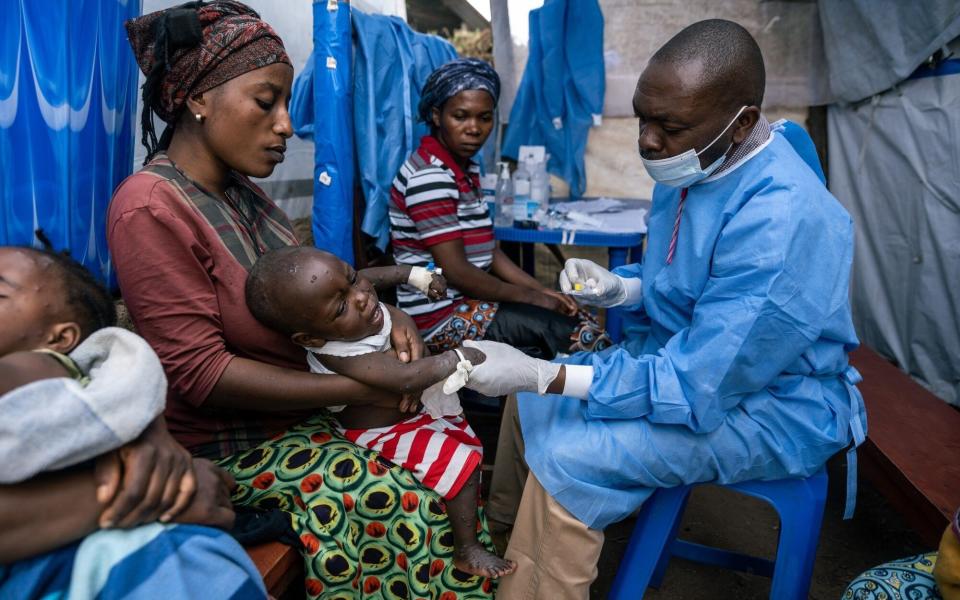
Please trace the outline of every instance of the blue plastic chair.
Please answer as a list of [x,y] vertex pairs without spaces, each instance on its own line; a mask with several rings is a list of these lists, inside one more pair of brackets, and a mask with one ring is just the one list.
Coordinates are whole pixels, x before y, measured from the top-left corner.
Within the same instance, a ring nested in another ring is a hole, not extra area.
[[775,508],[780,518],[780,534],[775,562],[768,560],[676,539],[677,532],[692,486],[659,489],[645,504],[639,516],[609,596],[611,600],[641,599],[647,587],[659,588],[671,556],[730,569],[772,577],[771,600],[807,600],[826,497],[828,476],[822,469],[810,477],[769,481],[752,481],[723,486],[766,501]]

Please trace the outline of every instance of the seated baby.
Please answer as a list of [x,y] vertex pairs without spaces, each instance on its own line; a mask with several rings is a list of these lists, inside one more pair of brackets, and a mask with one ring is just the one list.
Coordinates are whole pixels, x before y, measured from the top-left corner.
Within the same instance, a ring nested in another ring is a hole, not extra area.
[[[338,421],[341,433],[350,441],[374,451],[411,472],[421,483],[444,497],[454,536],[455,566],[464,572],[494,578],[513,572],[515,564],[487,552],[476,538],[476,515],[482,447],[461,412],[458,401],[451,402],[442,389],[447,379],[447,392],[463,383],[470,366],[482,362],[485,355],[473,349],[463,349],[404,363],[392,352],[390,341],[391,324],[389,313],[380,302],[373,284],[364,276],[368,271],[383,286],[409,282],[410,267],[377,268],[360,273],[331,254],[311,247],[288,247],[266,253],[254,264],[246,284],[246,300],[251,313],[267,326],[290,336],[291,341],[307,349],[307,359],[313,373],[338,373],[376,388],[400,394],[423,393],[426,409],[412,417],[395,407],[365,404],[331,407]],[[436,275],[420,289],[433,295],[446,291]]]

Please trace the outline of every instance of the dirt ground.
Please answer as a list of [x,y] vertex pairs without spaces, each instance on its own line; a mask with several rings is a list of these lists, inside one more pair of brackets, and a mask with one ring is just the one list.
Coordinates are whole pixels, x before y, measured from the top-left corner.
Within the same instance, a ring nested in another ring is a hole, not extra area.
[[[879,493],[861,478],[855,517],[848,521],[841,520],[845,495],[846,465],[842,457],[835,457],[828,466],[830,484],[809,598],[817,600],[835,600],[840,598],[848,582],[865,569],[885,561],[930,550],[925,548]],[[769,558],[775,555],[779,524],[777,515],[767,503],[715,486],[701,486],[693,492],[680,529],[680,538]],[[769,594],[769,580],[763,577],[739,573],[675,559],[669,565],[665,579],[659,590],[649,590],[643,597],[652,600],[732,600],[766,598]],[[633,520],[608,527],[597,580],[591,591],[591,598],[606,598],[633,527]],[[543,249],[537,249],[537,276],[545,283],[554,282],[559,270],[559,263]],[[495,437],[495,416],[484,418],[470,417],[482,438]],[[605,250],[564,248],[567,257],[575,255],[605,263]],[[485,440],[489,459],[492,443]]]

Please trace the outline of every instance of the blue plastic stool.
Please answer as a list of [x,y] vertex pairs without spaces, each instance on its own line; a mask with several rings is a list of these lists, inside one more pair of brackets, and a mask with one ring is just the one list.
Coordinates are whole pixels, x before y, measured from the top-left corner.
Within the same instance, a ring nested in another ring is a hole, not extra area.
[[609,596],[611,600],[641,599],[648,586],[658,588],[663,579],[669,560],[673,556],[730,569],[772,577],[771,600],[807,600],[827,492],[827,473],[822,469],[809,478],[743,482],[724,486],[742,493],[765,500],[775,508],[780,518],[780,535],[775,562],[676,539],[677,532],[692,486],[659,489],[645,504],[639,516]]

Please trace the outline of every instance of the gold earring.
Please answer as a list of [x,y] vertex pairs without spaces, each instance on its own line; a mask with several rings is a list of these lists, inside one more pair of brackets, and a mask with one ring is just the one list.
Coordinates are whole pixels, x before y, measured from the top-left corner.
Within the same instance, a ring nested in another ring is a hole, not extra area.
[[195,119],[197,123],[202,123],[204,119],[203,115],[199,113],[196,113],[195,115]]

